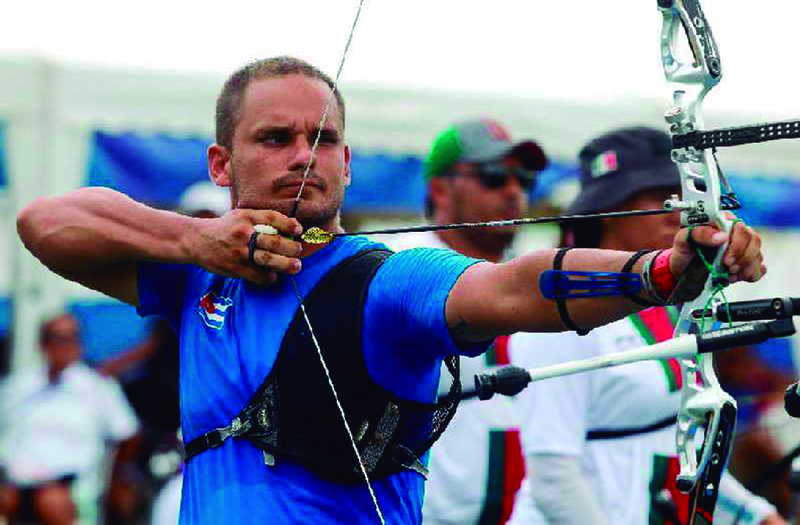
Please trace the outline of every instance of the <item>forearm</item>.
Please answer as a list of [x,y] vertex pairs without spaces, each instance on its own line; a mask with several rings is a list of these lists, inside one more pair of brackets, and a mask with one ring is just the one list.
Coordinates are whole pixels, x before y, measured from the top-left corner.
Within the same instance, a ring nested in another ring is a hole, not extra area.
[[[275,281],[279,273],[297,273],[301,268],[302,244],[291,239],[303,231],[297,221],[272,210],[235,209],[219,218],[209,219],[193,218],[148,207],[112,190],[103,188],[85,188],[57,197],[37,199],[20,213],[17,220],[18,232],[26,247],[50,269],[67,278],[132,304],[138,304],[137,281],[137,262],[144,261],[193,264],[215,274],[245,279],[256,284],[267,285]],[[255,225],[269,225],[276,229],[278,233],[253,236]],[[250,256],[250,238],[256,239]]]
[[173,262],[190,262],[189,251],[184,240],[191,227],[193,219],[169,212],[153,209],[135,201],[122,194],[106,188],[83,188],[58,197],[39,198],[22,210],[17,219],[18,233],[26,247],[50,269],[69,278],[122,264],[145,260],[155,260]]
[[[492,264],[488,263],[475,265],[465,272],[451,293],[452,304],[460,316],[451,326],[463,325],[468,336],[488,336],[521,331],[538,332],[567,330],[559,314],[556,302],[543,296],[539,286],[539,278],[542,272],[553,268],[554,250],[539,250],[503,264]],[[576,325],[582,328],[593,328],[621,318],[643,308],[625,296],[567,300],[568,313]],[[633,253],[618,251],[583,249],[575,249],[567,253],[563,263],[563,270],[582,271],[620,272]],[[648,254],[638,260],[632,268],[632,272],[641,273],[645,261],[652,256]],[[475,301],[475,296],[483,297],[481,301]]]
[[[542,257],[523,258],[512,269],[517,278],[511,281],[516,290],[522,290],[525,282],[531,287],[529,294],[517,294],[523,317],[520,322],[532,319],[540,326],[537,314],[544,314],[547,328],[557,331],[566,330],[564,322],[559,313],[556,301],[544,297],[539,285],[539,278],[542,272],[553,268],[553,260],[555,256],[555,251]],[[568,315],[578,327],[588,329],[614,321],[640,310],[643,306],[622,295],[581,299],[567,299],[566,304]],[[563,260],[562,269],[569,271],[608,272],[620,272],[634,254],[630,252],[592,249],[575,249],[568,251]],[[630,271],[641,275],[646,261],[656,254],[652,253],[639,258]],[[637,297],[652,300],[643,291]],[[513,293],[510,288],[507,293]]]
[[577,457],[563,455],[531,454],[526,457],[527,471],[533,473],[529,478],[531,489],[531,494],[537,507],[545,517],[547,522],[552,525],[576,525],[589,523],[599,525],[607,523],[606,517],[581,471]]

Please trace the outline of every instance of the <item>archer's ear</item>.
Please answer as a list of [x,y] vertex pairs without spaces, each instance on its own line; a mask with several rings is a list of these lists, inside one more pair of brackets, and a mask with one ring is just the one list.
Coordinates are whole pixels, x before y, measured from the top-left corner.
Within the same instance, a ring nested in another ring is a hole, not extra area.
[[450,197],[450,184],[446,177],[432,177],[428,183],[428,194],[435,210],[440,210],[448,208]]
[[216,185],[226,187],[231,186],[232,180],[230,167],[231,157],[229,150],[221,145],[214,143],[207,149],[207,157],[209,176]]
[[343,172],[345,188],[351,184],[352,180],[351,171],[351,151],[349,145],[344,145],[344,167]]

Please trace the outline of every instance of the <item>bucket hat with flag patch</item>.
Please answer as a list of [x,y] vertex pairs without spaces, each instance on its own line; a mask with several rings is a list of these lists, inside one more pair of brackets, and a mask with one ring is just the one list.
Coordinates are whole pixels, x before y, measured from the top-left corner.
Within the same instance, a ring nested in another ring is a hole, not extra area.
[[595,138],[584,146],[579,154],[581,191],[569,207],[567,213],[572,214],[586,214],[613,210],[637,193],[648,189],[680,187],[680,178],[677,168],[671,159],[672,141],[665,132],[646,127],[630,127],[618,129]]

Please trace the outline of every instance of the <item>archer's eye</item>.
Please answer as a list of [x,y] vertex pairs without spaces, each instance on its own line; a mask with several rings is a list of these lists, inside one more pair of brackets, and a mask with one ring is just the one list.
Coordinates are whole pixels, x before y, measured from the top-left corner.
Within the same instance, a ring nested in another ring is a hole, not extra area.
[[321,130],[319,137],[319,144],[325,144],[334,145],[339,143],[339,136],[337,132],[333,130]]
[[259,142],[270,145],[281,145],[288,144],[291,139],[290,133],[286,130],[271,130],[262,134],[259,138]]

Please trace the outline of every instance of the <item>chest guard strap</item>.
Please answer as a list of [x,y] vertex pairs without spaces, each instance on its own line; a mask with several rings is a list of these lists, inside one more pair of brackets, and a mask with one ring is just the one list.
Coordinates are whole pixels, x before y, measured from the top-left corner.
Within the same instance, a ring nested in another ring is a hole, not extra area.
[[[305,309],[313,327],[366,469],[371,478],[379,479],[404,470],[412,470],[425,475],[427,471],[420,459],[445,429],[455,412],[461,392],[457,356],[446,357],[445,364],[453,378],[449,394],[435,403],[424,403],[399,398],[375,382],[369,375],[365,362],[362,341],[363,310],[370,282],[381,265],[391,255],[390,251],[373,249],[361,252],[341,262],[320,281],[304,300]],[[228,426],[211,431],[186,444],[186,460],[210,448],[219,446],[230,437],[245,439],[262,449],[266,465],[273,465],[283,457],[302,464],[323,478],[342,483],[354,483],[364,480],[302,313],[298,310],[285,335],[273,369],[245,407]]]

